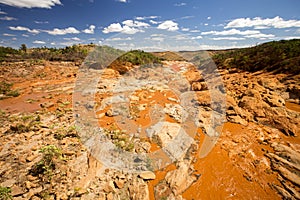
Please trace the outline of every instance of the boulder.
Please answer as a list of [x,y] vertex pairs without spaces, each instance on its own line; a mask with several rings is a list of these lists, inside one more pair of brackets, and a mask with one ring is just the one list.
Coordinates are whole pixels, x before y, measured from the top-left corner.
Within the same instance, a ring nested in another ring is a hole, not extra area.
[[178,167],[176,170],[168,172],[166,175],[165,179],[166,181],[169,185],[172,191],[175,195],[175,196],[180,194],[182,193],[191,186],[193,182],[197,180],[197,178],[196,177],[192,175],[192,171],[190,169],[190,162],[188,161],[181,161],[180,163],[179,161]]

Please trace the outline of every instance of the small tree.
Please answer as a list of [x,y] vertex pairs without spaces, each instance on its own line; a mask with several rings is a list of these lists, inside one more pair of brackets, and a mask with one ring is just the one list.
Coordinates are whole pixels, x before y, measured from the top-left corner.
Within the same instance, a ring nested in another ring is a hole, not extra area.
[[27,48],[26,44],[21,44],[20,51],[22,51],[26,53],[27,52]]

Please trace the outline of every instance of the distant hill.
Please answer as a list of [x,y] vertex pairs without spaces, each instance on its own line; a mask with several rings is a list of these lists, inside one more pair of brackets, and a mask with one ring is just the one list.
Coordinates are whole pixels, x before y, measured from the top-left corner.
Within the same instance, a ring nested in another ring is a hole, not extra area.
[[213,59],[217,66],[221,68],[237,68],[248,71],[253,72],[261,70],[270,71],[277,73],[281,73],[300,74],[300,39],[295,39],[293,40],[289,40],[275,41],[266,43],[253,47],[233,50],[229,50],[224,52],[214,52]]

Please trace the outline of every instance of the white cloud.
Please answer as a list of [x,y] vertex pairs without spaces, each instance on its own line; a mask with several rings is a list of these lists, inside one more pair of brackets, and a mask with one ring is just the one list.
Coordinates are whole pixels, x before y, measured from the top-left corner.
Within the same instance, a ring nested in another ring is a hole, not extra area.
[[152,19],[160,18],[157,16],[139,16],[134,18],[137,20],[141,20]]
[[89,34],[94,34],[94,31],[96,27],[94,26],[96,25],[90,25],[88,29],[83,30],[84,33]]
[[5,33],[1,34],[4,36],[10,37],[14,37],[16,35]]
[[5,17],[1,17],[0,20],[8,21],[17,20],[17,18],[6,16]]
[[130,27],[149,27],[150,25],[146,23],[138,21],[128,20],[126,20],[121,23]]
[[249,35],[260,34],[261,32],[257,30],[248,30],[242,31],[235,29],[229,29],[231,30],[218,31],[214,31],[202,32],[201,35]]
[[46,21],[33,21],[37,24],[48,24],[50,22]]
[[264,39],[270,39],[275,37],[276,36],[272,34],[268,34],[258,33],[259,34],[247,35],[244,37],[249,38]]
[[300,39],[300,36],[288,36],[283,38],[283,39],[287,40],[296,39]]
[[23,8],[35,8],[33,7],[42,8],[46,8],[50,9],[53,5],[54,7],[57,3],[57,5],[61,5],[61,4],[60,0],[0,0],[0,3],[5,4],[11,6]]
[[180,30],[186,32],[190,30],[189,28],[183,28]]
[[2,11],[0,11],[0,14],[4,15],[7,14],[6,12]]
[[184,16],[179,19],[188,19],[196,17],[194,16],[188,15],[190,16]]
[[125,0],[117,0],[118,2],[127,3],[129,1]]
[[20,26],[14,27],[10,26],[9,28],[10,30],[19,31],[26,31],[33,34],[37,34],[41,32],[40,31],[35,29],[30,29],[26,27]]
[[215,38],[211,38],[209,39],[217,41],[222,40],[245,40],[245,38],[237,37],[219,37]]
[[179,29],[178,27],[178,23],[174,22],[170,20],[167,20],[160,24],[158,24],[160,25],[156,28],[170,31],[175,31]]
[[236,28],[253,27],[257,29],[264,27],[265,28],[283,28],[300,27],[300,20],[285,20],[282,18],[278,16],[277,16],[273,18],[268,18],[264,19],[259,17],[252,18],[241,18],[235,19],[229,22],[225,27],[226,28]]
[[149,20],[150,23],[154,24],[158,24],[159,22],[153,20]]
[[38,44],[46,44],[46,42],[38,40],[36,40],[31,43]]
[[182,2],[183,3],[178,3],[174,4],[174,6],[179,7],[188,5],[186,3]]
[[30,36],[26,34],[22,34],[23,37],[28,37]]
[[118,37],[116,38],[109,38],[105,40],[108,41],[128,41],[133,39],[131,37],[123,38]]
[[71,40],[76,41],[80,41],[81,39],[77,37],[73,37],[71,38],[63,38],[64,40],[71,41]]
[[207,20],[210,20],[211,18],[211,16],[209,16],[208,15]]
[[198,39],[202,39],[204,37],[200,36],[197,36],[195,37],[190,38],[194,40]]
[[196,33],[200,32],[200,30],[190,30],[191,33]]
[[52,45],[56,45],[56,43],[54,42],[49,43]]
[[77,34],[81,32],[76,29],[77,28],[71,27],[67,27],[69,28],[61,29],[55,28],[52,30],[43,30],[46,32],[51,35],[58,35],[73,34]]
[[143,22],[131,20],[126,20],[122,22],[123,26],[119,23],[113,23],[109,25],[110,26],[104,28],[102,32],[107,34],[108,33],[115,32],[119,32],[127,34],[134,34],[138,32],[142,32],[144,31],[140,29],[143,28],[145,28],[151,26],[148,24]]

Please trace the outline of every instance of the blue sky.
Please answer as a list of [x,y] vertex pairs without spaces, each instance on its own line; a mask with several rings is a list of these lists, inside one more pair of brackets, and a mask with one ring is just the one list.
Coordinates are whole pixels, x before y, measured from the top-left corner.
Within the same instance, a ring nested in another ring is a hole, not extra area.
[[[248,1],[236,0],[213,0],[209,1],[193,0],[105,0],[0,0],[0,45],[18,48],[23,42],[29,47],[38,47],[42,46],[59,47],[80,43],[89,43],[102,44],[111,40],[126,45],[135,40],[143,40],[142,38],[137,39],[137,35],[152,30],[147,39],[155,41],[162,42],[167,38],[175,43],[182,43],[186,40],[195,42],[199,45],[190,49],[219,49],[250,46],[273,40],[300,38],[300,0],[252,0]],[[159,34],[153,33],[153,30],[157,30]]]

